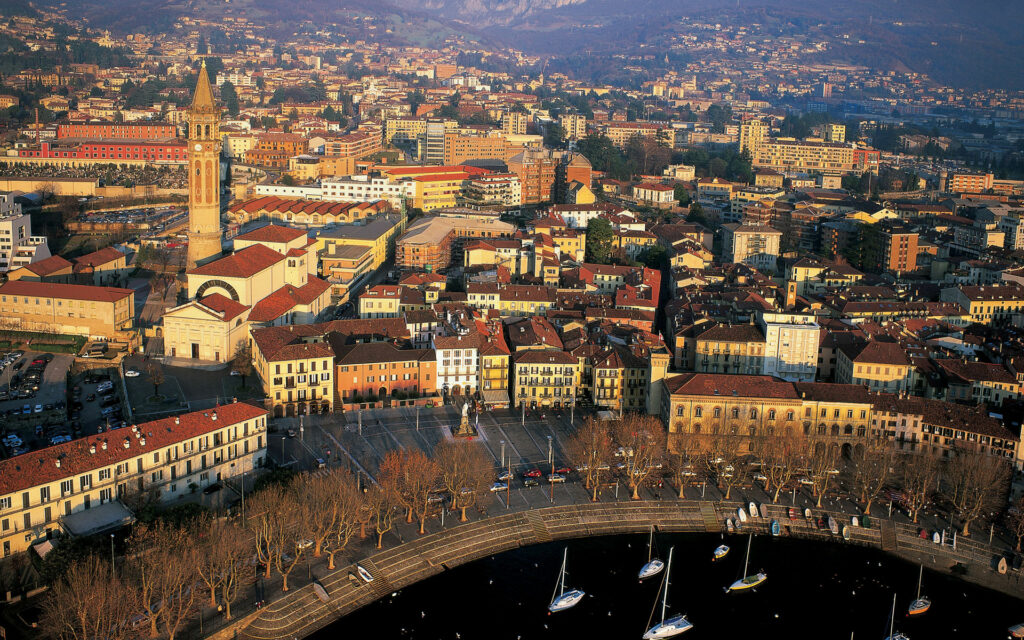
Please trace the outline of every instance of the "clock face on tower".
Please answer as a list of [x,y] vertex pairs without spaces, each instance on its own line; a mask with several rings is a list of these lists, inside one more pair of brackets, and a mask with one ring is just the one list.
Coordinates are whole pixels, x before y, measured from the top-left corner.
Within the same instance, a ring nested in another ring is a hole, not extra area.
[[202,145],[198,143],[194,146],[195,151],[199,152],[200,151],[202,150]]

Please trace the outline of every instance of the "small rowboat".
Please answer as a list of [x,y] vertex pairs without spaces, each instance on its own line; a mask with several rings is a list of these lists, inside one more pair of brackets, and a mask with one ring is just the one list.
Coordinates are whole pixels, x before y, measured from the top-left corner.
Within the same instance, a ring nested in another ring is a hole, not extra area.
[[728,518],[726,521],[726,525],[728,533],[733,533],[735,530],[734,524],[732,518]]
[[1020,623],[1011,626],[1008,630],[1012,638],[1024,638],[1024,623]]
[[871,521],[869,516],[868,515],[864,515],[861,519],[861,526],[864,528],[870,528],[871,526]]
[[1005,557],[999,559],[997,566],[997,572],[1002,575],[1005,575],[1008,569],[1007,561]]
[[363,581],[367,583],[371,583],[374,579],[372,575],[365,568],[358,564],[356,568],[359,576]]
[[804,516],[809,519],[812,517],[812,513],[810,508],[806,508],[804,511]]
[[828,526],[832,534],[838,534],[839,532],[838,524],[833,516],[828,516]]
[[730,546],[724,544],[719,546],[714,550],[713,557],[714,560],[718,560],[724,558],[730,552]]
[[860,522],[857,516],[852,516],[851,518],[851,522],[852,526],[856,528],[860,526]]
[[932,536],[932,542],[936,544],[940,544],[941,542],[941,537],[939,533],[940,532],[934,532]]
[[761,517],[758,510],[758,506],[754,502],[750,502],[748,507],[749,509],[749,513],[752,518],[756,518]]
[[842,536],[844,540],[849,541],[851,538],[850,527],[846,525],[844,525],[842,529]]
[[788,515],[790,520],[797,520],[799,516],[798,510],[795,508],[790,507],[788,511]]
[[737,513],[740,523],[744,523],[748,521],[748,516],[746,512],[743,508],[738,508]]
[[770,525],[770,531],[772,536],[779,536],[781,533],[781,529],[780,525],[778,521],[773,519]]

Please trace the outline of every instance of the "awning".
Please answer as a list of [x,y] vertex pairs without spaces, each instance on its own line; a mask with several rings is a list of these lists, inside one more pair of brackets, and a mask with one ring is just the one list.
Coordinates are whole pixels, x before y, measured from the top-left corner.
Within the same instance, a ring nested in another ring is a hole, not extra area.
[[481,393],[485,406],[509,406],[510,402],[508,392],[507,390],[500,389],[496,390],[482,390]]
[[62,528],[71,536],[87,536],[119,528],[132,523],[135,519],[132,513],[119,502],[113,501],[63,517],[61,521]]

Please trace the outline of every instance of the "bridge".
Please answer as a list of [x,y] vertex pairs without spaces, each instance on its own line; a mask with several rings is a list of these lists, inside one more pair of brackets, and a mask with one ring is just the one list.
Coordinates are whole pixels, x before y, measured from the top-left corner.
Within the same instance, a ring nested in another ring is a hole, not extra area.
[[[394,591],[466,563],[520,547],[559,540],[618,534],[644,534],[653,526],[657,531],[676,533],[715,533],[723,531],[726,518],[734,518],[745,503],[738,501],[684,500],[671,498],[599,503],[584,502],[504,511],[465,523],[452,523],[438,531],[358,558],[357,562],[371,573],[375,580],[368,584],[348,576],[355,573],[355,563],[321,575],[318,580],[329,596],[325,603],[315,594],[312,582],[296,589],[211,637],[218,638],[241,637],[256,640],[303,637]],[[852,522],[849,511],[812,509],[814,519],[790,519],[787,505],[761,504],[762,516],[745,524],[739,536],[750,532],[767,536],[772,519],[783,525],[783,536],[872,547],[941,571],[960,563],[971,568],[965,579],[1019,597],[1023,594],[1018,575],[999,575],[994,569],[1002,550],[974,541],[959,540],[955,548],[950,544],[935,544],[918,536],[918,526],[885,518],[872,519],[871,528],[851,527],[849,541],[816,526],[816,518],[834,516],[841,527]]]

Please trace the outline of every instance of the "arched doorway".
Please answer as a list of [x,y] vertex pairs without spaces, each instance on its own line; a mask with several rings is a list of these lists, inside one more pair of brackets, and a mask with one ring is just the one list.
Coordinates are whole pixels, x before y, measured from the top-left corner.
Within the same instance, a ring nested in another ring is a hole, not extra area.
[[846,460],[852,460],[853,446],[849,443],[844,443],[842,446],[842,458]]
[[285,417],[291,417],[295,416],[295,405],[290,403],[285,405],[284,409],[284,413]]
[[273,415],[275,418],[279,418],[283,416],[284,411],[282,405],[275,405],[273,409]]
[[378,398],[382,400],[387,398],[388,394],[388,390],[384,387],[383,386],[379,388],[378,393]]

